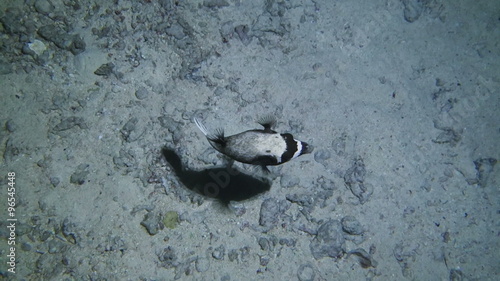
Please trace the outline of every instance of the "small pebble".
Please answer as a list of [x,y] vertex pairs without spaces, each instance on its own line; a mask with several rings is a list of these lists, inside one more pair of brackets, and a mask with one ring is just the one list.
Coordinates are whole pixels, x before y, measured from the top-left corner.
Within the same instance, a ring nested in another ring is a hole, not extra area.
[[113,93],[118,93],[122,92],[122,87],[121,87],[117,85],[113,86],[111,90],[112,90]]
[[78,185],[81,185],[85,183],[86,179],[86,178],[90,173],[89,169],[88,171],[89,165],[87,164],[80,164],[77,168],[75,172],[71,175],[70,179],[70,183]]
[[55,8],[53,4],[46,0],[37,0],[34,5],[36,11],[41,14],[46,15],[54,11]]
[[24,242],[21,245],[21,249],[24,251],[31,251],[32,249],[32,248],[31,244]]
[[59,185],[60,181],[61,180],[57,177],[50,177],[50,179],[49,179],[51,184],[52,184],[53,187],[57,187]]
[[341,222],[343,231],[344,231],[349,234],[354,235],[360,235],[364,233],[363,227],[361,225],[356,219],[355,217],[351,216],[347,216],[343,218],[342,218]]
[[349,256],[353,255],[357,257],[359,262],[362,267],[362,268],[366,268],[373,267],[373,268],[377,267],[377,263],[378,264],[369,253],[368,253],[363,249],[359,248],[349,252],[348,255]]
[[304,264],[300,266],[297,272],[298,279],[301,281],[313,281],[315,276],[315,273],[313,267],[309,264]]
[[265,199],[261,205],[259,220],[259,224],[264,227],[264,233],[272,229],[278,224],[280,216],[289,208],[291,203],[285,200],[278,200],[274,198]]
[[323,149],[319,149],[321,150],[317,150],[314,154],[314,157],[315,161],[319,163],[323,163],[332,156],[329,150]]
[[280,180],[280,185],[284,188],[290,188],[299,184],[300,183],[300,179],[298,177],[290,175],[283,175]]
[[103,64],[97,69],[94,72],[94,74],[100,76],[104,76],[108,77],[109,76],[113,73],[115,66],[112,62],[108,62],[110,63]]
[[345,251],[345,239],[342,233],[342,227],[340,222],[336,220],[329,220],[323,224],[319,227],[318,232],[315,238],[311,241],[310,245],[310,249],[314,258],[319,259],[325,257],[330,257],[335,259],[339,259],[344,255]]
[[228,205],[228,208],[235,213],[236,216],[241,216],[246,213],[246,209],[244,203],[239,202],[235,201],[230,201]]
[[196,262],[195,263],[195,267],[197,271],[201,273],[202,272],[206,272],[210,267],[210,263],[208,259],[206,258],[197,258]]
[[65,245],[60,241],[54,239],[50,241],[49,240],[48,247],[48,252],[52,254],[55,253],[59,253],[64,251],[65,247]]
[[9,119],[5,124],[5,126],[8,132],[12,133],[13,132],[17,129],[17,125],[15,123],[12,119]]
[[142,222],[141,223],[142,226],[146,228],[147,232],[151,235],[156,235],[159,231],[162,225],[161,226],[161,221],[160,216],[152,212],[149,212],[144,218]]
[[140,100],[144,100],[149,94],[148,90],[144,87],[138,87],[140,88],[136,90],[135,94],[136,98]]
[[259,246],[260,244],[261,250],[266,251],[270,249],[270,245],[269,240],[263,237],[262,237],[260,238],[259,238],[258,242]]
[[260,265],[263,266],[268,266],[266,265],[270,262],[270,258],[266,256],[262,256],[261,258],[260,256]]
[[225,253],[225,249],[224,245],[221,244],[219,247],[215,248],[213,252],[212,253],[212,257],[218,260],[223,260],[224,258]]
[[229,251],[228,256],[230,262],[231,260],[231,262],[235,260],[237,260],[238,257],[238,253],[236,249],[233,249]]

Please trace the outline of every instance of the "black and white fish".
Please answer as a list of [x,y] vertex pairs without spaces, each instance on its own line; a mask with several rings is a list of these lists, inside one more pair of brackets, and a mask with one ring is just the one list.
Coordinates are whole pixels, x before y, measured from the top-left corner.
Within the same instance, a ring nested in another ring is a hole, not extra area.
[[194,118],[194,122],[206,137],[213,148],[225,155],[239,162],[261,166],[265,172],[269,171],[266,166],[282,164],[301,155],[311,153],[314,148],[305,142],[296,140],[290,133],[280,134],[271,129],[277,121],[272,117],[266,116],[257,122],[265,128],[261,129],[248,130],[238,134],[225,137],[223,129],[218,129],[214,134],[210,133],[207,129],[198,119]]

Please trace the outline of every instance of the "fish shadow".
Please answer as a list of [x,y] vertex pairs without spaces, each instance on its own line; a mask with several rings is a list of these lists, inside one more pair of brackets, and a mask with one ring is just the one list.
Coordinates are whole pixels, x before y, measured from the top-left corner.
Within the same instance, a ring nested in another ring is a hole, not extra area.
[[217,199],[227,204],[231,201],[240,201],[248,199],[266,191],[270,190],[271,184],[270,180],[263,178],[258,178],[244,173],[233,167],[221,167],[209,168],[198,171],[192,170],[186,167],[183,167],[181,159],[175,151],[166,147],[162,149],[162,154],[173,169],[180,182],[188,189],[197,193],[203,196]]

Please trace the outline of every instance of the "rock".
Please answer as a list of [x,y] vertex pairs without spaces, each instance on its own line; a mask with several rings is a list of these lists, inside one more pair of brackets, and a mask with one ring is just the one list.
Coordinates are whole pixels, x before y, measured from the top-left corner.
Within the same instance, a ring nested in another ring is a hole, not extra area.
[[266,13],[265,13],[258,16],[256,21],[252,28],[253,33],[258,37],[262,37],[262,34],[268,33],[275,34],[279,36],[283,36],[291,30],[291,26],[288,22],[284,21],[284,18],[277,16],[270,16]]
[[95,75],[109,77],[113,72],[114,74],[114,69],[115,65],[111,62],[108,63],[104,64],[103,64],[97,69],[94,72]]
[[210,261],[206,258],[202,258],[198,257],[196,260],[195,265],[196,270],[201,273],[202,272],[206,272],[210,267]]
[[267,266],[270,261],[270,257],[266,256],[261,256],[260,259],[260,265],[263,266]]
[[135,95],[137,99],[142,100],[148,97],[149,93],[147,89],[144,87],[138,87],[140,88],[136,90]]
[[[124,40],[121,40],[119,41],[113,45],[113,48],[116,50],[121,51],[125,50],[126,46],[126,44]],[[140,65],[140,61],[136,59],[130,61],[134,67],[136,67]]]
[[378,264],[369,253],[364,250],[364,249],[359,248],[348,252],[347,258],[348,256],[354,255],[357,257],[360,264],[363,268],[367,268],[372,267],[374,268],[377,267],[377,263]]
[[177,212],[173,211],[167,211],[163,218],[163,225],[168,228],[170,229],[174,229],[178,224],[179,220],[179,216]]
[[248,262],[251,256],[250,252],[250,248],[249,246],[245,246],[241,248],[240,247],[239,251],[241,262]]
[[331,154],[329,150],[323,149],[318,149],[314,154],[314,159],[315,161],[324,165],[325,165],[326,159],[327,161],[330,157],[331,159]]
[[[227,21],[222,24],[220,30],[219,30],[222,40],[224,43],[228,43],[233,37],[234,33],[233,22],[231,21]],[[220,87],[219,88],[220,90]]]
[[61,228],[63,234],[66,239],[71,243],[76,244],[80,242],[80,237],[77,233],[76,224],[75,224],[68,219],[70,218],[65,218],[62,223]]
[[362,235],[364,232],[363,228],[359,222],[360,221],[357,221],[355,217],[351,216],[347,216],[343,218],[342,218],[341,222],[343,231],[344,231],[349,234],[354,235]]
[[18,222],[17,226],[16,224],[16,229],[15,231],[18,236],[22,236],[32,232],[33,230],[33,226],[27,223],[22,222]]
[[174,250],[171,246],[167,246],[169,247],[164,248],[161,252],[157,253],[158,258],[160,262],[160,266],[161,266],[168,269],[176,266],[179,264],[177,260],[178,260],[177,256]]
[[130,213],[130,214],[134,216],[136,213],[141,211],[146,210],[148,212],[150,212],[154,210],[155,209],[155,205],[151,204],[151,205],[146,204],[142,204],[142,205],[135,206]]
[[160,126],[169,130],[170,133],[174,133],[178,132],[181,125],[180,123],[176,121],[172,118],[167,116],[159,116],[158,119],[160,123]]
[[404,10],[404,17],[406,21],[411,23],[415,21],[419,18],[422,13],[424,9],[424,2],[426,1],[418,0],[403,0]]
[[24,242],[21,244],[21,248],[23,251],[27,251],[28,252],[32,250],[33,248],[34,247],[30,244],[26,242]]
[[315,196],[315,201],[319,202],[320,204],[320,208],[323,208],[327,206],[334,207],[335,207],[335,203],[327,199],[331,198],[333,196],[334,192],[337,188],[335,184],[332,180],[324,178],[325,177],[319,177],[316,182],[319,186],[321,188],[317,192]]
[[366,176],[366,171],[364,163],[362,157],[358,157],[354,159],[354,163],[353,164],[346,172],[344,176],[344,181],[348,184],[356,183],[360,183],[364,182],[365,174]]
[[135,155],[133,151],[131,150],[128,151],[124,149],[120,149],[119,154],[119,156],[114,156],[113,159],[113,163],[114,163],[116,167],[121,168],[119,167],[132,169],[132,168],[137,166],[137,160]]
[[192,264],[192,263],[197,261],[197,257],[188,257],[187,259],[183,261],[178,263],[175,267],[175,275],[173,280],[177,280],[185,276],[189,276],[194,272]]
[[65,251],[66,249],[66,245],[61,241],[54,239],[53,239],[49,241],[48,246],[48,252],[52,254],[56,253],[60,253]]
[[154,212],[150,212],[145,215],[145,216],[143,220],[140,224],[145,227],[149,234],[152,235],[156,235],[163,226],[161,223],[160,216]]
[[264,237],[260,237],[258,240],[258,243],[262,251],[273,251],[275,247],[278,243],[278,238],[274,236],[271,236],[269,239]]
[[477,182],[480,187],[485,187],[487,183],[488,179],[490,175],[493,171],[494,167],[497,162],[497,159],[493,158],[481,158],[476,160],[475,159],[474,163],[476,170]]
[[287,1],[275,0],[267,0],[266,2],[265,0],[265,5],[264,9],[272,16],[283,17],[286,11],[290,6],[292,4],[285,2]]
[[452,268],[451,270],[450,268],[449,280],[452,281],[461,281],[466,280],[463,275],[462,270],[459,268]]
[[86,45],[82,38],[78,35],[74,35],[68,34],[68,32],[57,25],[52,24],[50,25],[46,25],[38,29],[37,33],[44,39],[51,42],[55,44],[58,48],[70,51],[75,55],[79,54],[85,50]]
[[129,119],[125,125],[124,125],[120,131],[122,135],[122,138],[127,142],[133,142],[138,140],[143,134],[145,130],[144,129],[140,129],[137,125],[139,120],[135,117],[134,117],[130,119]]
[[231,262],[235,260],[237,260],[238,257],[238,253],[236,249],[233,249],[229,251],[228,256],[230,262],[231,260]]
[[185,37],[186,35],[185,31],[184,33],[184,28],[179,24],[178,23],[174,23],[169,27],[165,29],[165,33],[170,36],[174,37],[175,39],[179,40]]
[[43,231],[43,232],[39,234],[39,240],[43,242],[47,241],[52,235],[53,234],[49,231]]
[[332,142],[332,145],[333,149],[338,156],[342,156],[346,154],[345,149],[346,149],[346,145],[347,135],[344,131],[340,136],[336,137]]
[[229,3],[225,0],[204,0],[203,2],[203,6],[210,8],[219,8],[229,6]]
[[434,139],[432,139],[433,142],[439,144],[449,144],[452,146],[456,146],[457,143],[460,142],[462,136],[460,131],[457,131],[451,128],[445,127],[441,128],[437,128],[443,131]]
[[277,200],[272,198],[267,198],[269,199],[264,200],[262,204],[261,205],[259,223],[262,226],[267,227],[271,227],[277,224],[278,223],[280,210],[279,209],[279,204],[277,204]]
[[302,264],[299,268],[297,272],[298,279],[301,281],[313,281],[315,277],[315,272],[312,265],[310,264]]
[[16,8],[8,8],[0,19],[0,21],[3,25],[4,29],[10,34],[22,34],[27,32],[26,28],[23,24],[23,21],[25,12],[20,9]]
[[124,240],[119,236],[108,236],[105,242],[97,246],[97,249],[101,251],[102,252],[115,251],[119,251],[123,253],[127,248],[127,247]]
[[283,238],[279,239],[279,241],[280,246],[281,245],[285,245],[289,247],[291,247],[295,246],[297,241],[295,239],[287,238]]
[[51,184],[52,184],[53,187],[57,187],[59,185],[60,181],[60,179],[58,177],[52,176],[49,179]]
[[224,245],[221,244],[219,247],[215,248],[212,252],[212,257],[218,260],[223,260],[224,258],[225,253],[225,249]]
[[290,207],[285,200],[278,200],[273,198],[269,198],[264,200],[261,206],[259,220],[259,224],[264,227],[264,232],[268,231],[275,227],[278,223],[280,216]]
[[11,133],[17,130],[18,127],[15,122],[11,119],[10,119],[6,121],[5,126],[5,127],[9,133]]
[[[65,271],[65,267],[62,263],[63,257],[62,259],[62,254],[51,254],[45,253],[38,258],[35,264],[36,268],[36,272],[42,276],[47,280],[54,280],[59,279],[61,274]],[[15,278],[11,279],[15,281]]]
[[319,227],[318,232],[315,238],[311,241],[310,245],[310,249],[314,258],[319,259],[325,257],[330,257],[336,259],[341,258],[345,252],[345,240],[342,233],[342,228],[341,223],[337,220],[329,220]]
[[34,5],[36,11],[41,14],[46,15],[54,11],[55,7],[54,6],[50,1],[44,0],[37,0]]
[[24,46],[26,46],[28,50],[27,53],[30,54],[38,56],[40,56],[45,52],[47,48],[45,44],[41,41],[36,39],[34,39],[33,42],[28,43]]
[[77,126],[81,129],[86,129],[88,128],[82,117],[78,117],[72,116],[73,117],[68,117],[61,120],[53,129],[55,131],[64,131],[72,128],[76,126]]
[[290,188],[299,184],[300,183],[300,179],[298,177],[291,175],[283,175],[280,180],[280,185],[284,188]]
[[269,240],[264,237],[260,237],[258,240],[258,243],[261,248],[261,250],[266,251],[268,251],[270,249]]
[[86,44],[82,37],[79,35],[73,35],[72,38],[72,42],[68,48],[68,49],[73,55],[77,55],[84,52],[86,48]]
[[228,208],[232,211],[233,211],[236,216],[241,216],[246,213],[246,209],[244,203],[235,201],[230,201],[228,205]]
[[4,75],[9,74],[13,72],[13,69],[11,64],[2,60],[0,60],[0,75]]
[[6,143],[5,146],[5,150],[3,154],[3,157],[6,162],[12,161],[12,160],[20,154],[20,150],[19,147],[15,146],[20,142],[18,142],[11,138],[8,138]]
[[70,183],[80,185],[84,184],[86,180],[86,178],[90,172],[88,171],[89,165],[87,164],[80,164],[70,178]]
[[299,205],[305,208],[309,213],[314,208],[315,202],[315,196],[309,193],[305,193],[301,194],[290,194],[286,195],[286,199],[291,202]]
[[369,184],[364,183],[364,179],[366,174],[365,166],[362,157],[357,157],[354,161],[353,165],[347,170],[344,176],[344,181],[354,195],[358,198],[360,203],[363,204],[368,201],[369,197],[373,194],[373,187]]
[[237,25],[234,30],[241,42],[246,46],[250,44],[252,40],[252,37],[248,35],[249,29],[247,25]]

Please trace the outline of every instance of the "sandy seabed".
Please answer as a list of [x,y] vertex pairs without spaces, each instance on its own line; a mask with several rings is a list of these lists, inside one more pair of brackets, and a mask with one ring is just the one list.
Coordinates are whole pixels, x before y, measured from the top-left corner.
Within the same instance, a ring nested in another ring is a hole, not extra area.
[[[0,2],[0,115],[1,235],[0,280],[466,280],[500,280],[500,175],[497,162],[500,156],[500,1],[487,0],[386,0],[382,1],[274,0],[112,1],[64,0],[30,0]],[[271,169],[271,174],[262,174],[259,169],[233,162],[214,150],[191,120],[197,116],[211,131],[222,127],[228,135],[259,127],[255,120],[268,114],[277,117],[276,131],[289,134],[316,147],[313,152]]]

